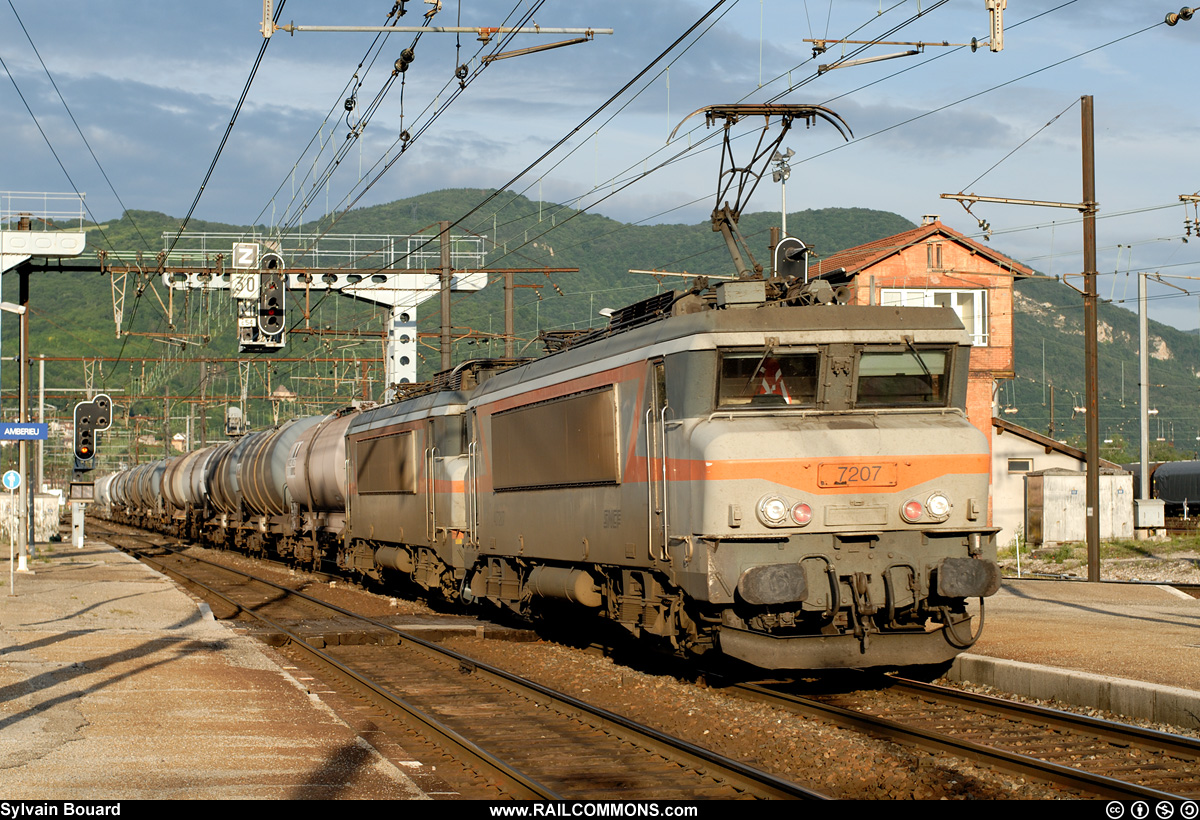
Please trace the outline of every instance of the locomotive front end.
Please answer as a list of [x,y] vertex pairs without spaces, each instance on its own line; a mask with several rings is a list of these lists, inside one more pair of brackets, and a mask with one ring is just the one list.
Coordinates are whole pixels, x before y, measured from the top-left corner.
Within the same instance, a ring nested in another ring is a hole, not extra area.
[[993,528],[987,526],[990,459],[988,439],[968,421],[964,411],[970,342],[949,310],[843,307],[835,310],[807,309],[806,329],[771,337],[722,334],[711,351],[694,351],[677,405],[692,406],[676,424],[674,452],[680,454],[671,523],[690,522],[692,558],[681,574],[695,599],[709,602],[721,652],[767,668],[885,667],[944,664],[969,645],[979,630],[967,610],[967,600],[991,595],[1000,587]]

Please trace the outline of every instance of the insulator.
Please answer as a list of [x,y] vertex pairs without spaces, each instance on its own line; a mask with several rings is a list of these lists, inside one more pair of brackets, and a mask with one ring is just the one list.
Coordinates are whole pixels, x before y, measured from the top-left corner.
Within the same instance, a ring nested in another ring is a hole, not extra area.
[[356,104],[356,99],[352,96],[347,98],[344,102],[344,109],[348,112],[352,111]]

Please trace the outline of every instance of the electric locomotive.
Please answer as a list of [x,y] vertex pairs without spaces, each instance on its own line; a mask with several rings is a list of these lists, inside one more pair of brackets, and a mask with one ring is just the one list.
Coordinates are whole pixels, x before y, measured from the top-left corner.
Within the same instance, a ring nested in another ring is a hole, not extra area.
[[[935,665],[950,661],[977,634],[965,605],[999,589],[993,528],[986,525],[990,447],[964,414],[970,340],[952,309],[803,304],[818,288],[757,281],[665,293],[614,314],[609,324],[536,361],[478,361],[461,364],[424,394],[352,414],[299,420],[209,453],[202,530],[213,543],[276,552],[311,564],[327,557],[349,572],[384,580],[399,575],[452,600],[490,603],[528,616],[552,614],[559,626],[605,619],[685,653],[717,652],[769,669]],[[175,465],[157,462],[105,483],[102,500],[123,506],[125,520],[171,520],[197,516],[196,510],[163,510],[150,482]]]
[[[966,603],[998,591],[995,530],[987,524],[991,448],[965,415],[970,338],[952,309],[840,305],[835,282],[807,278],[803,244],[788,243],[767,280],[736,225],[743,207],[794,121],[827,122],[848,140],[849,127],[822,105],[739,104],[705,108],[707,123],[725,122],[725,144],[712,225],[728,246],[739,278],[712,287],[701,277],[686,291],[666,292],[613,313],[606,327],[572,336],[546,335],[550,354],[540,359],[470,361],[437,376],[427,390],[382,406],[297,421],[173,461],[144,465],[97,483],[98,506],[117,519],[199,535],[212,544],[276,553],[310,566],[332,561],[347,572],[382,580],[399,575],[451,600],[495,605],[526,615],[552,617],[563,627],[604,619],[684,653],[718,652],[767,669],[944,665],[978,636]],[[783,126],[770,145],[761,138],[749,162],[733,163],[731,128],[745,117]]]
[[348,429],[348,518],[343,566],[370,572],[386,566],[446,595],[529,613],[548,601],[568,602],[579,617],[602,617],[689,651],[718,651],[765,668],[807,668],[936,664],[950,660],[971,639],[965,599],[990,595],[999,587],[993,529],[986,526],[989,444],[963,413],[970,340],[951,310],[820,305],[796,307],[724,292],[725,284],[712,293],[665,294],[614,316],[610,327],[543,359],[497,372],[474,365],[477,388],[446,391],[362,413]]

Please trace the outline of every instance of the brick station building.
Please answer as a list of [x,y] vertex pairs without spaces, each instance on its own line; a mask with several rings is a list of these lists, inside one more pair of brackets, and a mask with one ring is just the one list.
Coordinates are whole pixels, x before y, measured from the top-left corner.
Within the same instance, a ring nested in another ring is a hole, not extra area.
[[922,225],[911,230],[836,253],[809,266],[809,277],[844,271],[851,279],[851,303],[914,306],[946,306],[954,309],[973,338],[967,399],[968,418],[992,441],[994,398],[997,380],[1014,378],[1013,327],[1013,281],[1033,275],[1033,271],[1015,260],[942,224],[936,216],[925,216]]
[[953,308],[974,340],[967,399],[968,415],[974,425],[991,438],[995,381],[1014,378],[1013,349],[1013,280],[1033,275],[1034,271],[1009,257],[946,226],[933,216],[925,218],[924,224],[909,231],[841,251],[810,265],[809,276],[828,274],[843,269],[851,278],[852,303],[913,306],[944,306]]

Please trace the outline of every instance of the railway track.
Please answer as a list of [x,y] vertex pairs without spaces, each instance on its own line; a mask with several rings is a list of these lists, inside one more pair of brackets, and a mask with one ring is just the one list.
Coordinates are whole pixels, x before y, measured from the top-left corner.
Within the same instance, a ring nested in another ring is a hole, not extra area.
[[[1132,740],[1121,726],[1108,731],[1107,752],[1093,747],[1085,738],[1097,732],[1101,722],[1082,720],[1083,728],[1076,716],[1018,705],[1008,706],[1007,724],[993,724],[991,715],[1008,702],[991,699],[971,699],[953,690],[938,697],[955,697],[958,703],[935,712],[920,702],[932,700],[939,689],[925,689],[890,679],[884,692],[856,692],[822,696],[823,703],[801,707],[796,693],[749,686],[735,690],[740,694],[856,729],[872,737],[885,737],[1037,781],[1052,783],[1078,795],[1162,799],[1192,795],[1186,781],[1200,782],[1196,775],[1197,748],[1195,740],[1161,751],[1162,739],[1172,737],[1153,732]],[[330,680],[329,663],[313,660],[304,645],[332,632],[375,631],[371,639],[353,638],[361,646],[328,646],[325,653],[367,677],[382,680],[385,691],[404,691],[406,700],[432,713],[438,712],[440,690],[455,692],[451,700],[462,713],[458,731],[464,735],[481,730],[493,712],[518,713],[486,688],[462,688],[491,668],[475,661],[452,656],[446,663],[453,671],[426,668],[399,676],[391,668],[397,649],[386,645],[387,641],[405,642],[392,630],[342,624],[333,629],[326,625],[334,615],[325,614],[326,620],[295,627],[295,618],[314,618],[314,610],[308,604],[289,611],[297,638],[287,636],[282,630],[267,627],[294,662],[318,680]],[[488,748],[551,749],[562,771],[540,777],[549,782],[558,778],[572,783],[613,782],[613,776],[598,773],[586,748],[548,745],[556,730],[536,729],[537,737],[500,720],[478,744]],[[497,779],[494,775],[479,775],[467,779],[487,783],[482,796],[522,793],[493,785]],[[748,793],[735,788],[724,793],[710,781],[693,795],[699,797],[741,796]],[[570,698],[533,703],[539,708],[566,714],[575,708]],[[672,787],[671,782],[656,773],[649,797],[660,798]],[[284,599],[263,601],[261,592],[251,605],[263,610],[287,605]],[[1148,745],[1160,750],[1139,758],[1128,751]],[[379,716],[396,715],[395,707],[375,706]],[[585,761],[582,772],[567,765],[572,760]],[[599,789],[601,796],[611,799],[614,793],[608,786]],[[620,796],[636,794],[634,781]],[[988,748],[1002,745],[994,741],[1004,737],[1009,748]],[[1013,708],[1025,712],[1025,717],[1012,717]],[[952,731],[942,729],[956,722],[960,725]],[[642,763],[639,772],[655,772]],[[348,692],[352,683],[337,685]],[[407,748],[417,741],[411,738],[404,742]],[[157,535],[155,544],[169,540]],[[1049,729],[1051,718],[1061,722]],[[1060,725],[1063,718],[1073,725]],[[874,680],[869,686],[884,685]],[[495,662],[507,666],[498,656]],[[909,726],[891,725],[898,721]]]
[[930,750],[952,753],[1017,775],[1037,778],[1076,791],[1081,795],[1123,799],[1179,800],[1200,797],[1200,741],[1038,706],[902,679],[865,676],[863,690],[800,695],[788,684],[734,684],[729,690],[738,695]]
[[[380,621],[367,618],[234,569],[169,550],[166,538],[112,531],[99,536],[189,586],[223,614],[252,616],[289,656],[363,702],[387,721],[396,721],[440,750],[439,773],[445,772],[447,756],[466,769],[458,781],[483,796],[522,799],[823,799],[827,796],[707,750],[406,633]],[[313,638],[313,619],[337,622],[335,630],[354,639],[334,645]],[[306,635],[295,627],[298,622],[308,627]]]

